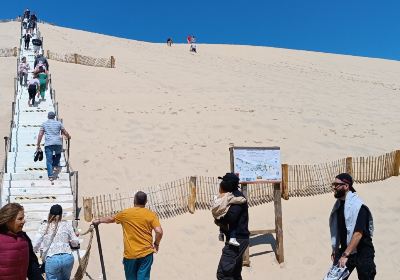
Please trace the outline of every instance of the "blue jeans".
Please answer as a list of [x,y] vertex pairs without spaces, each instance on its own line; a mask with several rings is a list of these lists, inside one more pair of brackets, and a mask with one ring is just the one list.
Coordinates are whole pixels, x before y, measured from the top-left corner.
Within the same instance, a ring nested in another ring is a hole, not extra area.
[[59,167],[60,165],[60,161],[62,149],[62,145],[50,145],[45,147],[46,162],[48,177],[49,177],[53,176],[53,168],[55,167]]
[[46,280],[69,280],[71,275],[71,272],[73,267],[74,259],[72,255],[73,254],[59,254],[46,258],[45,272],[46,274]]
[[150,274],[151,268],[153,261],[153,253],[150,254],[144,257],[136,259],[128,259],[124,258],[123,260],[125,275],[126,280],[149,280],[150,278]]

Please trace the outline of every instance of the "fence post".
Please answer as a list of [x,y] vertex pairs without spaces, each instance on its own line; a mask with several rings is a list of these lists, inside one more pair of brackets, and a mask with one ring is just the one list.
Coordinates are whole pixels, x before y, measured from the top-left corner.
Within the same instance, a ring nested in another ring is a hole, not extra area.
[[86,222],[91,222],[93,218],[92,204],[93,198],[83,198],[84,217],[84,218]]
[[51,59],[50,56],[50,52],[51,51],[47,50],[47,58],[50,59]]
[[346,173],[350,174],[351,175],[353,174],[352,161],[352,157],[347,157],[346,160]]
[[115,68],[115,60],[114,56],[111,56],[111,68]]
[[13,50],[14,51],[13,56],[15,56],[16,58],[18,49],[17,47],[14,47]]
[[286,200],[290,199],[289,198],[288,181],[288,164],[282,164],[282,198]]
[[196,193],[197,177],[195,176],[191,176],[190,179],[189,184],[190,194],[188,204],[188,208],[190,213],[192,214],[195,212],[196,198]]
[[400,170],[399,172],[400,166],[400,150],[396,150],[395,159],[394,167],[394,171],[393,175],[395,176],[399,176]]
[[78,62],[78,54],[74,53],[74,63],[77,64]]
[[275,222],[276,244],[276,251],[278,263],[280,263],[284,262],[283,238],[282,216],[281,194],[281,190],[280,183],[275,183],[274,186],[274,200],[275,218]]

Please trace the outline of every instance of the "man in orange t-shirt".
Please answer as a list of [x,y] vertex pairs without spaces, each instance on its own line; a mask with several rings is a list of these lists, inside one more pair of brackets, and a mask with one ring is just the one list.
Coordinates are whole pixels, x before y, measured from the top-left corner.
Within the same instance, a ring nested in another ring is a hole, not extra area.
[[[123,261],[126,280],[149,280],[151,268],[153,261],[153,253],[157,253],[159,249],[159,246],[163,233],[157,214],[144,207],[147,202],[147,196],[143,191],[139,191],[135,194],[134,201],[134,207],[126,209],[111,217],[104,217],[93,220],[93,224],[108,223],[116,223],[122,225],[124,246],[124,257]],[[154,243],[152,233],[153,229],[155,233],[155,238]]]

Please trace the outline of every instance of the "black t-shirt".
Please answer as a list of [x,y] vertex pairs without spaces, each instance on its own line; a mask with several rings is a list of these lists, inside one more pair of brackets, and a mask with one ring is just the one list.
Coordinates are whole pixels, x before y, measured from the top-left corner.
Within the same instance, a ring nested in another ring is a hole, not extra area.
[[[362,237],[357,247],[357,252],[360,253],[366,251],[373,253],[374,252],[374,248],[372,243],[372,239],[370,235],[369,226],[369,217],[370,213],[368,209],[365,205],[362,205],[359,212],[354,230],[354,232],[362,232]],[[344,205],[345,201],[340,201],[340,206],[338,210],[338,224],[340,243],[340,250],[343,252],[347,247],[347,230],[345,224],[344,209]]]

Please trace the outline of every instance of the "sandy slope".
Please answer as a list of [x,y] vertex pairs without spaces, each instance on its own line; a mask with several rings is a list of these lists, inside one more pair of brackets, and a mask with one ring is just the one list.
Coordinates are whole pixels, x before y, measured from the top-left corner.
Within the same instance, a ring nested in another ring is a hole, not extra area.
[[[190,175],[216,176],[225,173],[229,165],[228,144],[255,146],[279,145],[282,150],[282,161],[288,163],[315,163],[329,161],[351,155],[356,156],[376,155],[399,148],[400,132],[400,63],[395,61],[261,47],[218,45],[198,45],[198,55],[189,54],[188,45],[174,45],[171,49],[162,44],[152,44],[45,25],[41,25],[45,48],[55,52],[73,52],[98,57],[116,56],[117,69],[96,68],[50,61],[54,87],[57,93],[61,117],[72,136],[72,167],[80,172],[80,194],[87,195],[119,191],[166,182]],[[309,198],[294,198],[284,203],[284,217],[286,264],[281,268],[275,262],[270,246],[258,245],[253,249],[252,267],[244,271],[245,279],[295,279],[300,275],[306,279],[319,279],[328,266],[329,244],[327,217],[333,201],[330,195]],[[166,236],[154,266],[154,279],[212,279],[221,245],[216,238],[216,231],[207,212],[199,212],[192,216],[188,215],[163,221]],[[377,279],[394,279],[399,271],[398,251],[400,246],[396,238],[400,231],[397,215],[399,202],[398,178],[384,182],[357,187],[374,213],[377,231],[375,241],[380,274]],[[0,132],[7,133],[15,70],[15,58],[0,58]],[[107,267],[112,279],[122,279],[120,234],[118,226],[102,226]],[[251,209],[252,228],[272,227],[271,204]],[[1,23],[0,28],[0,47],[14,47],[17,43],[18,26],[14,23]],[[89,273],[96,278],[100,272],[95,253],[91,259]]]

